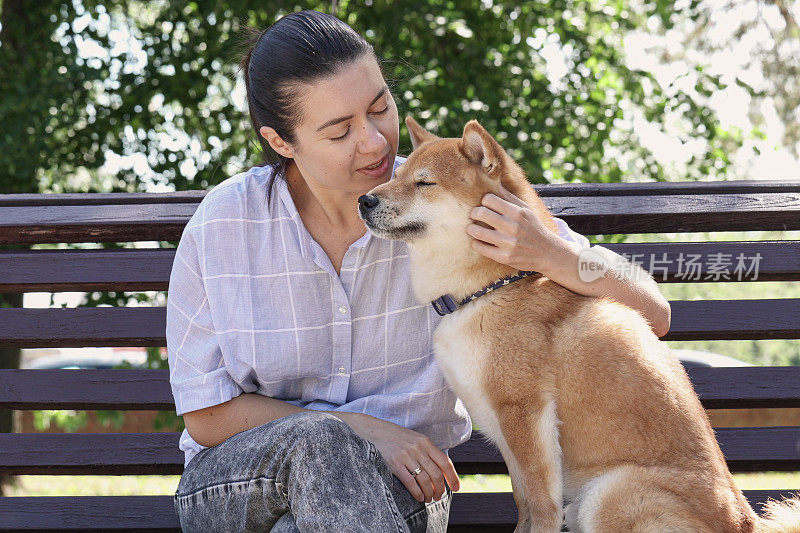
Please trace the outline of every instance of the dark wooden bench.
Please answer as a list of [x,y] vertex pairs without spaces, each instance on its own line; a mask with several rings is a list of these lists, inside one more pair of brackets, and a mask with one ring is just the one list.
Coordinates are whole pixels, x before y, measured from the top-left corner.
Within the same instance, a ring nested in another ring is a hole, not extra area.
[[[10,249],[11,244],[86,242],[175,241],[206,192],[194,191],[168,194],[106,194],[0,195],[0,293],[51,291],[166,291],[175,249],[44,250]],[[592,234],[800,229],[800,183],[744,182],[628,184],[579,184],[536,186],[550,208],[581,234]],[[178,433],[138,433],[134,434],[0,434],[0,474],[181,474],[184,456],[178,449]],[[174,406],[166,370],[0,370],[0,409],[84,409],[173,410]],[[65,309],[0,308],[0,347],[165,346],[165,309],[156,307],[124,308],[105,307]],[[110,497],[0,497],[0,530],[177,530],[178,524],[170,496],[118,496]],[[672,301],[672,329],[664,340],[800,338],[800,298],[735,301]],[[800,367],[742,367],[734,368],[689,368],[692,381],[706,408],[800,407]],[[800,280],[800,241],[759,242],[637,243],[606,245],[619,253],[666,256],[670,263],[664,282],[680,282],[676,259],[679,253],[762,255],[757,280]],[[731,469],[736,472],[800,470],[800,427],[719,428],[718,439]],[[516,510],[511,493],[472,494],[455,492],[451,512],[451,531],[508,531],[516,524]],[[475,433],[470,441],[450,451],[458,473],[507,473],[502,457]],[[758,508],[767,498],[787,495],[790,491],[747,491],[747,496]]]

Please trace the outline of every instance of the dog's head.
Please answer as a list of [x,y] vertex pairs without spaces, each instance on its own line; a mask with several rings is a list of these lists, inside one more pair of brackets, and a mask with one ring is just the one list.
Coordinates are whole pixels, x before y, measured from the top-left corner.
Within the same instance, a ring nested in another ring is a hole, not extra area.
[[380,237],[405,241],[409,244],[415,292],[421,301],[433,299],[443,293],[466,294],[485,281],[491,281],[516,270],[479,254],[471,246],[472,238],[465,229],[474,221],[470,217],[471,209],[480,205],[484,194],[491,192],[500,195],[501,186],[525,201],[553,231],[558,231],[555,222],[519,167],[491,135],[475,119],[467,123],[460,138],[439,138],[424,129],[408,116],[406,121],[412,141],[413,151],[405,162],[396,169],[393,179],[375,188],[359,198],[359,214],[370,231]]
[[409,116],[406,120],[414,150],[405,163],[397,168],[393,179],[375,188],[359,198],[359,214],[372,233],[383,238],[403,240],[414,246],[432,242],[451,248],[470,243],[466,228],[472,221],[469,216],[472,208],[481,204],[482,197],[489,192],[498,193],[501,185],[524,200],[538,199],[521,169],[490,134],[477,121],[472,120],[465,125],[462,138],[440,138],[425,130]]

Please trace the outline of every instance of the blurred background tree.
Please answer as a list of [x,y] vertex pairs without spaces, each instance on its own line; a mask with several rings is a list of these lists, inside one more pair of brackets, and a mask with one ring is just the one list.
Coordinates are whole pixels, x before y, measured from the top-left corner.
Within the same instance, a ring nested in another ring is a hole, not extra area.
[[[284,14],[305,7],[335,13],[367,37],[382,58],[401,110],[418,116],[441,135],[457,135],[467,119],[478,118],[521,161],[533,181],[609,181],[664,178],[663,169],[625,123],[624,108],[639,107],[656,124],[668,111],[680,109],[688,121],[686,134],[709,142],[707,149],[691,166],[683,179],[716,177],[725,170],[725,154],[718,149],[730,135],[717,129],[713,111],[694,101],[721,87],[719,79],[700,70],[692,90],[673,94],[646,71],[627,68],[623,54],[623,36],[656,18],[667,29],[679,15],[672,10],[673,2],[653,1],[634,11],[624,2],[575,2],[569,1],[504,3],[457,1],[354,2],[150,1],[89,0],[25,2],[21,0],[0,1],[0,117],[3,123],[0,180],[3,192],[141,191],[154,184],[178,190],[206,188],[260,160],[236,95],[237,32],[243,22],[263,29]],[[639,163],[630,167],[620,167],[619,152]],[[98,172],[109,161],[122,167],[112,174]]]
[[[708,101],[713,94],[740,80],[723,80],[700,63],[688,64],[679,84],[663,84],[648,69],[631,67],[625,60],[625,37],[636,31],[662,35],[685,23],[704,24],[704,3],[655,0],[650,2],[586,1],[517,2],[449,0],[322,2],[190,1],[0,0],[0,193],[129,192],[206,189],[262,160],[243,105],[243,88],[236,71],[241,52],[237,33],[244,23],[263,29],[288,12],[309,8],[335,14],[353,26],[375,46],[402,115],[411,114],[440,136],[458,136],[467,120],[477,118],[522,165],[533,182],[603,182],[681,179],[725,179],[730,169],[729,154],[747,141],[750,132],[723,129]],[[634,115],[658,126],[677,114],[681,119],[671,133],[697,148],[678,175],[666,168],[633,130]],[[88,293],[81,305],[153,305],[155,295],[112,293]],[[19,350],[1,350],[0,367],[18,367]],[[182,419],[166,412],[159,427],[182,430]],[[150,368],[168,367],[156,348],[148,351]],[[0,295],[0,305],[20,308],[22,295]],[[400,153],[412,150],[402,124]],[[0,431],[11,431],[10,417],[0,416]]]
[[726,107],[726,112],[719,114],[720,125],[731,130],[731,125],[755,133],[744,139],[741,147],[730,151],[731,158],[738,161],[735,178],[797,179],[800,153],[800,26],[800,2],[783,0],[731,0],[693,3],[675,2],[671,27],[662,26],[657,18],[649,19],[647,25],[627,33],[626,40],[636,39],[638,47],[626,46],[626,50],[637,52],[627,56],[629,65],[658,64],[655,74],[662,84],[681,84],[680,78],[691,80],[698,69],[718,75],[726,88],[713,94],[708,102]]

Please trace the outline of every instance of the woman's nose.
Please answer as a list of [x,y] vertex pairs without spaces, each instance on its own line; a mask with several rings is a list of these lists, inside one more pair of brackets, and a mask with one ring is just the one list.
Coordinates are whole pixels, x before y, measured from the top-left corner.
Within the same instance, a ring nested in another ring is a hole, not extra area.
[[386,139],[376,126],[370,121],[368,121],[364,129],[361,145],[361,151],[364,153],[373,153],[384,150],[387,143]]

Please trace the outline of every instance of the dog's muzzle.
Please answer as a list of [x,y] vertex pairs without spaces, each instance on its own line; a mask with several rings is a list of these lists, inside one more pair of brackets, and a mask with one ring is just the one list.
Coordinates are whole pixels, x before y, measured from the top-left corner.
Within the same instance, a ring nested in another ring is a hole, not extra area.
[[359,210],[362,216],[365,216],[376,207],[379,203],[379,198],[373,195],[365,194],[358,198],[359,206]]

